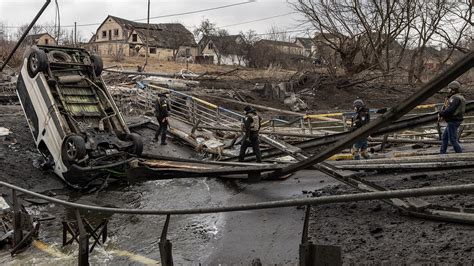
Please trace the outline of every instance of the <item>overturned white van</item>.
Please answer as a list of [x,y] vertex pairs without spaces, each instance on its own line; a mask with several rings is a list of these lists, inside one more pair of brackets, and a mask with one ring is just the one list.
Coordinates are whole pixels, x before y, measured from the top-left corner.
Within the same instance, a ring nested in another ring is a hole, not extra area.
[[100,76],[103,68],[101,57],[94,55],[90,55],[85,49],[45,46],[32,46],[25,54],[17,84],[17,92],[35,142],[38,149],[46,160],[46,165],[69,184],[76,187],[84,187],[95,179],[113,173],[123,173],[128,168],[129,162],[142,153],[143,147],[141,136],[130,132],[125,123],[123,118]]

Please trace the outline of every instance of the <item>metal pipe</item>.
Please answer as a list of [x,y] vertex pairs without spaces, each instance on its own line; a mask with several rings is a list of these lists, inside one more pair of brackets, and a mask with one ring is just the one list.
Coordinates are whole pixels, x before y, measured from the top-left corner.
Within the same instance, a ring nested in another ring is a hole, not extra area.
[[293,199],[265,202],[229,206],[182,209],[136,209],[116,208],[104,207],[74,203],[65,201],[40,194],[2,181],[0,181],[0,186],[4,186],[21,192],[31,196],[69,207],[93,211],[122,214],[159,215],[175,215],[196,214],[215,213],[240,211],[266,209],[310,205],[316,205],[360,201],[386,199],[412,197],[441,195],[461,193],[470,193],[474,192],[474,184],[422,188],[395,190],[376,192],[337,195],[315,198]]
[[[195,74],[191,74],[171,73],[154,73],[146,72],[128,71],[124,71],[109,69],[104,69],[103,71],[128,75],[135,75],[152,76],[165,77],[176,78],[180,77],[187,78],[198,78],[199,76],[200,75]],[[165,88],[160,88],[163,89]]]
[[26,37],[31,29],[35,24],[44,11],[47,7],[50,4],[51,0],[46,0],[45,4],[42,7],[28,27],[23,33],[22,35],[13,49],[10,53],[6,60],[5,60],[3,64],[0,68],[0,72],[3,71],[4,68],[11,59],[14,54]]

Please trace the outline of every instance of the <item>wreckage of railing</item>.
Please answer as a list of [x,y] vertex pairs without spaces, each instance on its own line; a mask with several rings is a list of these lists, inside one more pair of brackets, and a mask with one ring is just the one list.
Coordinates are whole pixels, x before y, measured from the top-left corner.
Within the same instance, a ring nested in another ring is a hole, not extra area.
[[376,200],[398,198],[428,196],[467,193],[474,193],[474,184],[454,185],[448,186],[417,188],[412,189],[390,190],[384,191],[326,196],[314,198],[292,199],[264,202],[229,206],[181,209],[138,209],[116,208],[105,207],[81,204],[65,201],[44,195],[13,185],[6,182],[0,181],[0,185],[52,203],[59,204],[65,206],[84,210],[118,214],[160,215],[179,215],[202,214],[243,211],[277,208],[327,204],[359,201]]
[[[174,109],[173,113],[178,115],[174,117],[181,116],[185,121],[189,121],[193,125],[200,124],[203,129],[206,125],[211,127],[220,125],[228,127],[240,127],[241,121],[243,115],[233,111],[188,94],[171,89],[159,87],[151,84],[147,84],[148,87],[157,89],[169,92],[172,96],[168,98]],[[301,132],[296,135],[311,137],[326,134],[333,134],[339,132],[347,132],[350,128],[350,118],[354,116],[355,112],[338,112],[336,113],[308,114],[301,116],[289,121],[277,118],[273,118],[262,123],[262,129],[268,128],[273,132],[278,132],[277,128],[284,127],[290,127]],[[414,110],[425,110],[433,108],[435,113],[443,105],[439,103],[429,104],[418,105]],[[436,133],[427,133],[417,132],[413,133],[405,132],[401,136],[410,137],[414,139],[426,136],[436,135]],[[436,130],[439,138],[441,137],[441,129],[440,124],[433,123],[433,125],[420,128],[423,129],[432,129]],[[370,109],[374,120],[382,110],[377,109]],[[425,114],[420,112],[406,114],[407,117]],[[334,118],[329,121],[320,120],[324,118]],[[464,123],[464,126],[470,126],[472,123]],[[396,138],[398,134],[390,134]],[[466,120],[470,119],[470,116],[466,116]],[[471,103],[471,100],[466,103]]]
[[[166,221],[160,238],[159,245],[161,265],[173,265],[172,252],[172,244],[167,238],[167,233],[171,215],[181,215],[215,213],[242,211],[301,206],[306,206],[305,220],[303,230],[303,240],[300,246],[300,263],[305,263],[308,252],[302,252],[307,245],[313,245],[306,239],[308,221],[310,213],[310,207],[316,205],[361,201],[426,196],[466,193],[474,193],[474,184],[470,184],[438,187],[407,189],[364,193],[327,196],[315,198],[293,199],[236,205],[230,206],[198,208],[184,209],[138,209],[116,208],[105,207],[81,204],[65,201],[37,193],[5,182],[0,181],[0,185],[12,189],[12,193],[14,205],[14,217],[20,217],[19,211],[19,205],[17,197],[17,192],[21,192],[27,195],[45,200],[49,202],[73,208],[75,213],[79,230],[77,235],[73,236],[79,244],[78,265],[89,265],[89,234],[86,230],[81,216],[79,210],[85,210],[93,212],[136,215],[166,215]],[[14,231],[17,236],[22,238],[20,242],[31,236],[22,236],[20,228],[21,220],[15,221],[14,226]],[[472,218],[465,222],[472,223]],[[93,231],[92,235],[97,239]],[[314,250],[311,254],[316,253]]]

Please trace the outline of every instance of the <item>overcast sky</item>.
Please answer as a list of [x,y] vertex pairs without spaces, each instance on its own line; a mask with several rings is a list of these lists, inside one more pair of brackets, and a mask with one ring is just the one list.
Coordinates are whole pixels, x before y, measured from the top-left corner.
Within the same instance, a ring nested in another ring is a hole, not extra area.
[[[267,33],[269,28],[273,26],[291,31],[303,29],[299,26],[299,14],[287,14],[293,11],[286,0],[255,0],[245,4],[209,11],[192,14],[153,19],[150,21],[155,23],[180,22],[192,31],[203,19],[207,19],[221,27],[226,29],[232,34],[253,29],[258,33]],[[78,25],[102,22],[108,14],[132,20],[146,18],[147,10],[147,0],[58,0],[60,10],[61,26],[73,25],[76,21]],[[246,2],[246,0],[151,0],[151,17],[199,10]],[[9,27],[13,27],[29,23],[45,1],[39,0],[0,0],[0,23],[4,23]],[[54,24],[56,7],[53,0],[37,23],[45,23]],[[88,39],[98,26],[79,26],[78,30],[84,38]],[[270,19],[233,26],[227,26],[275,16],[279,16]],[[15,32],[16,28],[8,28],[9,32]],[[304,32],[291,34],[304,36]]]

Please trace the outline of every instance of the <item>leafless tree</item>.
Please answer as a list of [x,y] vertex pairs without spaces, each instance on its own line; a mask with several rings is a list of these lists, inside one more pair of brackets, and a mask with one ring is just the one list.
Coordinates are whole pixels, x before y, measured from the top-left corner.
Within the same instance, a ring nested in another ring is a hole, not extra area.
[[291,37],[288,32],[284,29],[278,27],[274,25],[267,31],[267,34],[265,35],[266,39],[272,40],[275,41],[289,41]]
[[[378,0],[296,0],[290,3],[295,10],[304,15],[306,22],[311,24],[316,33],[315,41],[332,49],[337,56],[340,64],[348,75],[353,75],[366,70],[377,70],[387,75],[393,71],[401,68],[406,71],[410,82],[420,81],[420,77],[423,72],[427,47],[437,43],[443,42],[448,46],[456,47],[461,43],[469,23],[472,27],[472,2],[468,0],[464,2],[445,0],[436,0],[432,1],[418,0],[396,1]],[[447,25],[457,25],[455,30]],[[443,59],[449,59],[450,54]]]
[[[173,60],[176,61],[178,58],[181,48],[186,46],[189,42],[189,36],[181,32],[176,32],[172,34],[173,38],[169,38],[170,43],[169,44],[172,51]],[[183,56],[187,56],[189,55],[183,54],[181,55]],[[185,51],[181,51],[181,52],[185,53]]]
[[[36,24],[30,30],[28,34],[32,35],[34,34],[38,34],[44,32],[45,32],[44,28],[42,25]],[[18,40],[20,38],[27,29],[29,25],[28,24],[24,24],[18,28],[15,34],[15,36]]]
[[393,1],[371,0],[364,1],[358,0],[299,0],[293,3],[294,8],[305,16],[306,20],[312,24],[316,32],[320,33],[317,37],[316,41],[329,47],[335,51],[340,58],[341,64],[348,75],[352,75],[368,69],[379,69],[387,71],[390,69],[390,65],[383,62],[391,56],[387,53],[396,38],[407,26],[410,17],[407,11],[410,7],[410,1]]
[[7,31],[6,27],[4,23],[0,22],[0,40],[3,40],[7,39]]
[[242,31],[239,33],[241,42],[240,46],[241,52],[238,56],[239,64],[244,61],[248,61],[252,50],[256,42],[260,39],[257,34],[255,30],[250,29],[246,32],[242,32]]
[[218,30],[215,23],[210,22],[209,19],[205,19],[200,22],[200,23],[194,30],[193,32],[196,39],[196,40],[200,40],[201,39],[205,36],[212,36],[217,34]]

